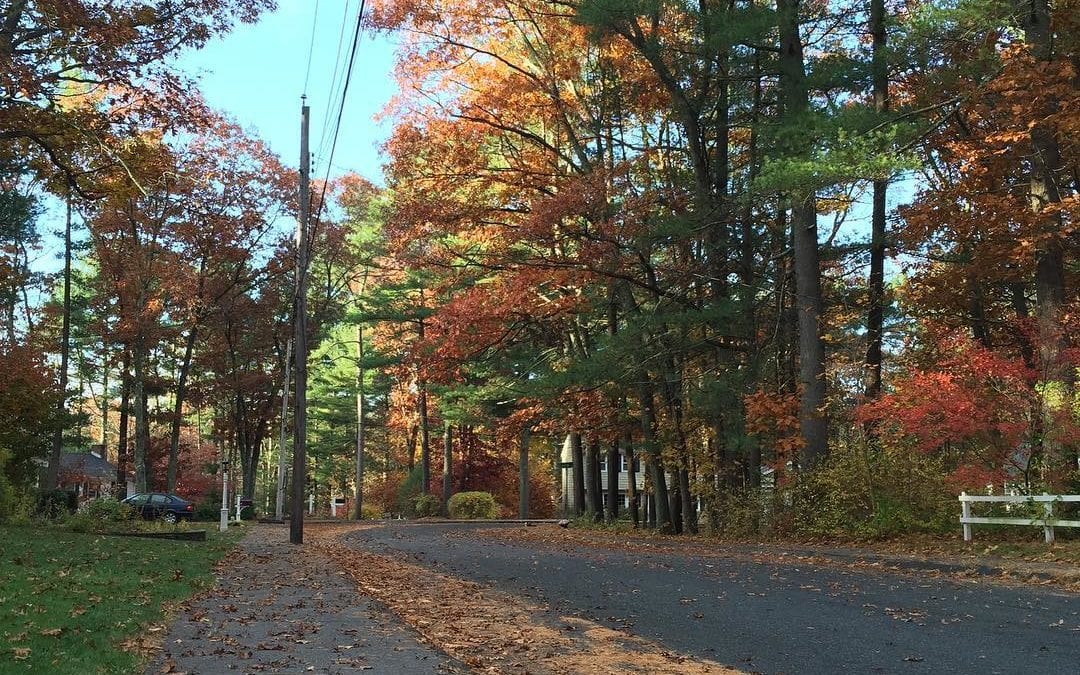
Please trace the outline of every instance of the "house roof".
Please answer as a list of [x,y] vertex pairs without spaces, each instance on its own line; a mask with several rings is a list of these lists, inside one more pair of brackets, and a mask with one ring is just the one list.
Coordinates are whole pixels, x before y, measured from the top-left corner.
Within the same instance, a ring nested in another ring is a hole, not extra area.
[[116,480],[116,468],[102,457],[89,453],[62,453],[61,458],[61,471],[77,472],[93,478]]

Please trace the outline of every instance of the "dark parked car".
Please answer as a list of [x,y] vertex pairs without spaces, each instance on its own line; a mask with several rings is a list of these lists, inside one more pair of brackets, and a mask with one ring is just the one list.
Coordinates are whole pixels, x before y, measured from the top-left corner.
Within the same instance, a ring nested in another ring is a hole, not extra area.
[[145,519],[150,520],[160,519],[168,523],[175,523],[184,519],[192,520],[194,513],[194,504],[175,495],[160,493],[137,493],[121,501],[131,506]]

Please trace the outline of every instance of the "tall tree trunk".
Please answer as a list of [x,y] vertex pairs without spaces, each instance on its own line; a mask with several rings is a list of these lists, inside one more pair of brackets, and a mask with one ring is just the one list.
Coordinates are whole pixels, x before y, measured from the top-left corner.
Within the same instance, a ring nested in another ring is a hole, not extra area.
[[127,463],[129,459],[128,439],[129,429],[129,418],[131,387],[131,379],[130,374],[131,362],[130,351],[125,345],[123,352],[121,370],[121,399],[120,406],[117,451],[117,477],[118,491],[122,496],[126,496],[127,484]]
[[462,471],[459,479],[458,492],[467,491],[469,488],[469,481],[471,477],[471,462],[473,449],[473,439],[470,427],[466,425],[459,425],[458,430],[459,445],[461,449],[462,460]]
[[673,510],[676,521],[677,533],[688,532],[696,535],[697,528],[688,472],[690,453],[683,420],[683,410],[681,392],[681,384],[674,374],[677,367],[673,359],[667,362],[662,386],[663,398],[672,418],[675,431],[679,465],[675,476],[677,483],[679,506],[677,511]]
[[[1040,236],[1036,238],[1035,266],[1036,315],[1039,339],[1038,345],[1040,378],[1048,390],[1058,389],[1054,399],[1071,402],[1075,369],[1061,356],[1069,345],[1062,324],[1066,301],[1066,288],[1062,220],[1060,215],[1042,216]],[[1033,155],[1030,164],[1030,201],[1032,209],[1036,214],[1061,201],[1059,182],[1063,177],[1063,164],[1058,141],[1053,130],[1038,122],[1029,128]],[[1019,0],[1018,16],[1032,55],[1037,61],[1048,62],[1053,59],[1054,38],[1048,0]],[[1051,479],[1056,480],[1077,469],[1076,452],[1061,457],[1063,448],[1054,431],[1059,423],[1052,418],[1061,413],[1061,405],[1044,396],[1041,404],[1044,418],[1043,451],[1052,470]],[[1046,106],[1056,108],[1055,102]]]
[[103,450],[103,456],[107,457],[108,435],[109,411],[109,396],[108,392],[109,382],[109,368],[105,357],[103,354],[102,363],[102,393],[101,412],[102,414],[100,442]]
[[[791,199],[795,278],[797,297],[801,393],[800,400],[800,426],[804,444],[800,462],[804,468],[811,468],[827,456],[828,448],[828,426],[824,408],[826,400],[825,348],[821,333],[822,295],[817,230],[816,198],[813,190],[796,192]],[[778,0],[780,51],[780,87],[785,120],[790,125],[804,124],[810,109],[800,31],[799,0]],[[794,148],[795,156],[806,158],[807,147]]]
[[684,533],[683,503],[680,497],[680,492],[677,490],[669,492],[669,509],[671,513],[674,534],[680,534]]
[[71,238],[72,220],[72,205],[71,186],[69,185],[66,204],[65,235],[64,239],[63,304],[62,329],[60,349],[59,394],[57,404],[55,426],[53,434],[51,451],[48,462],[44,486],[47,491],[55,490],[58,484],[64,433],[66,429],[67,415],[67,401],[68,367],[70,347],[71,287],[72,242]]
[[619,442],[616,440],[610,444],[607,454],[607,501],[606,518],[608,522],[613,522],[617,520],[619,516],[619,488],[618,490],[620,470],[619,462],[620,458],[619,447]]
[[690,487],[690,468],[680,468],[678,475],[680,506],[682,514],[684,532],[691,534],[697,534],[698,530],[696,501]]
[[[254,503],[259,463],[267,427],[260,422],[253,435],[248,440],[248,446],[246,450],[248,458],[245,467],[244,481],[242,493],[242,497]],[[260,414],[260,419],[265,419],[265,415]]]
[[575,433],[570,434],[573,490],[573,509],[576,516],[583,515],[585,507],[585,471],[582,440],[581,433]]
[[419,424],[412,424],[410,427],[408,437],[407,460],[407,468],[410,475],[415,468],[416,460],[416,447],[419,430]]
[[[1030,313],[1024,285],[1020,282],[1009,283],[1009,290],[1012,306],[1017,319],[1022,323],[1030,317]],[[1015,331],[1021,355],[1026,367],[1032,369],[1036,368],[1035,350],[1030,337],[1022,327]]]
[[624,451],[626,455],[627,473],[627,500],[632,522],[635,529],[640,528],[640,523],[639,496],[636,484],[637,474],[635,465],[636,459],[631,435],[628,431],[624,437]]
[[524,520],[529,518],[529,451],[532,432],[530,428],[527,427],[522,430],[519,442],[518,464],[519,482],[519,518]]
[[[873,207],[871,223],[870,267],[868,285],[867,350],[865,362],[866,375],[865,396],[869,399],[876,398],[881,393],[882,379],[882,350],[884,311],[884,267],[886,243],[886,212],[887,180],[873,180]],[[885,0],[870,0],[870,23],[869,28],[872,38],[872,69],[874,110],[881,115],[888,110],[888,68],[886,58]]]
[[985,295],[983,285],[977,274],[972,270],[968,270],[967,279],[969,298],[969,319],[973,338],[981,344],[985,349],[992,349],[992,341],[985,313]]
[[602,515],[602,498],[597,489],[600,482],[598,474],[600,443],[598,439],[591,439],[586,448],[585,465],[586,510],[589,517],[596,521],[598,515]]
[[248,473],[248,464],[250,455],[247,451],[247,446],[249,442],[246,414],[246,408],[242,394],[236,393],[233,398],[234,449],[240,460],[240,471],[235,470],[236,463],[232,461],[234,494],[241,494],[241,490],[246,490],[246,477]]
[[430,489],[430,438],[426,384],[422,380],[419,385],[418,400],[418,406],[420,433],[421,494],[427,494]]
[[452,495],[452,474],[453,452],[453,428],[450,422],[444,420],[443,455],[442,490],[442,497],[441,512],[443,516],[449,516],[448,503]]
[[148,463],[148,404],[145,386],[146,368],[146,349],[143,336],[136,337],[133,352],[133,371],[132,394],[134,406],[134,413],[135,438],[133,456],[133,460],[135,476],[135,488],[137,492],[147,492],[149,488]]
[[668,501],[668,492],[664,466],[655,432],[656,428],[655,406],[653,386],[650,376],[645,372],[638,376],[644,379],[638,384],[638,394],[640,402],[640,414],[644,449],[649,458],[649,468],[654,506],[651,511],[656,515],[649,520],[662,532],[673,533],[674,525]]
[[354,501],[354,520],[361,520],[363,516],[363,488],[365,465],[365,451],[364,384],[365,371],[363,362],[364,354],[363,331],[362,325],[358,323],[356,329],[357,378],[356,411],[357,420]]
[[[421,494],[428,494],[430,489],[430,435],[428,413],[427,388],[425,378],[421,376],[418,365],[417,381],[418,387],[418,406],[420,430],[421,451],[420,455],[421,471]],[[421,314],[418,324],[418,337],[421,342],[425,339],[425,320]],[[424,292],[421,288],[420,293],[421,312],[425,308]]]
[[177,478],[179,446],[183,412],[187,388],[187,382],[193,355],[194,346],[197,339],[198,325],[194,324],[190,330],[186,339],[184,355],[177,380],[173,412],[170,433],[170,444],[167,475],[167,492],[171,493],[175,490]]

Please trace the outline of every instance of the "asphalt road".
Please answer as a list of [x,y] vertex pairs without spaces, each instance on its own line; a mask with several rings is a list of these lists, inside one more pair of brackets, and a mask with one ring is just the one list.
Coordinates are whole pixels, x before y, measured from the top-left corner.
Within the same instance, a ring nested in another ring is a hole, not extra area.
[[658,642],[677,652],[760,673],[1015,673],[1080,674],[1080,596],[1045,587],[1009,586],[989,580],[959,582],[924,574],[810,565],[794,562],[761,563],[743,555],[730,558],[660,552],[583,549],[531,544],[511,544],[473,534],[482,525],[394,524],[349,534],[348,544],[397,557],[535,601],[550,608],[543,619],[557,622],[560,616],[578,616]]

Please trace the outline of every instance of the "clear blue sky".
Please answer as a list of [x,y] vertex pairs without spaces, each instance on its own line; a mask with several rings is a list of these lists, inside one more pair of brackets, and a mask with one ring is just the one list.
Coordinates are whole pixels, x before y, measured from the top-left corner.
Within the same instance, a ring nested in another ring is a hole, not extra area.
[[[312,153],[316,153],[315,176],[324,176],[330,143],[328,139],[318,157],[322,137],[330,132],[324,124],[329,110],[331,129],[338,107],[330,100],[340,95],[344,67],[360,0],[279,0],[279,10],[263,16],[256,25],[240,25],[229,35],[179,59],[182,70],[199,78],[199,87],[210,105],[227,114],[264,141],[291,166],[298,166],[300,102],[304,87],[313,22],[315,39],[307,91],[311,114]],[[382,110],[397,88],[392,76],[393,44],[388,36],[366,34],[361,37],[331,175],[352,171],[381,184],[380,146],[390,131],[388,122],[377,124],[372,118]],[[337,85],[332,84],[340,44],[341,54]]]

